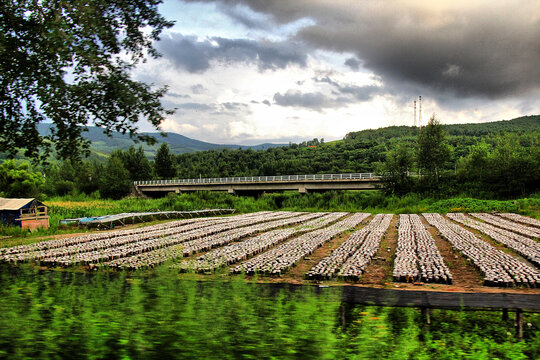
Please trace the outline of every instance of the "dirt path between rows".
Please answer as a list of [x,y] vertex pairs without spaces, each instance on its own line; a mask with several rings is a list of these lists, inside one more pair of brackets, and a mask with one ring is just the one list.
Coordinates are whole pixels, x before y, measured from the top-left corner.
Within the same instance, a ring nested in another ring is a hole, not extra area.
[[423,217],[421,217],[422,223],[433,237],[434,237],[435,243],[445,263],[449,268],[453,278],[452,288],[459,287],[460,291],[469,291],[483,285],[483,277],[480,271],[469,261],[457,251],[453,249],[450,243],[442,237],[437,229],[429,224]]
[[397,233],[397,225],[399,220],[399,216],[394,215],[387,231],[381,242],[377,253],[370,263],[367,267],[366,270],[357,283],[359,284],[368,285],[375,284],[380,285],[389,284],[392,280],[393,265],[395,256],[395,252],[397,245],[398,234]]

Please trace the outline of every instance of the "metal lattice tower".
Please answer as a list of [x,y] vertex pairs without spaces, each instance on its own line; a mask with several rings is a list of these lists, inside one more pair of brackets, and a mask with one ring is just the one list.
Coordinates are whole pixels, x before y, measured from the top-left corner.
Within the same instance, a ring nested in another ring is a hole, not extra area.
[[414,102],[414,120],[413,118],[414,127],[418,126],[417,125],[417,116],[416,103],[416,99]]
[[423,97],[419,96],[419,115],[418,119],[419,123],[419,128],[422,128],[422,98]]

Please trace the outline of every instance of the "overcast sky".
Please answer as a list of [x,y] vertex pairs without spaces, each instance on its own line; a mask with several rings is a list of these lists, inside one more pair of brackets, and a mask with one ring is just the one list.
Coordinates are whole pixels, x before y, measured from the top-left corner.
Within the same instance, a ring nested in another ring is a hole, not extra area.
[[[316,137],[328,140],[342,139],[348,132],[394,125],[413,125],[413,101],[422,95],[424,123],[434,112],[443,124],[493,121],[540,113],[540,0],[518,1],[453,1],[235,0],[194,1],[166,0],[160,12],[176,24],[165,32],[155,46],[163,56],[139,66],[134,74],[135,79],[161,86],[170,86],[163,105],[178,110],[162,124],[162,129],[206,141],[218,143],[252,144],[266,142],[297,142]],[[141,130],[151,130],[150,126],[143,124]]]

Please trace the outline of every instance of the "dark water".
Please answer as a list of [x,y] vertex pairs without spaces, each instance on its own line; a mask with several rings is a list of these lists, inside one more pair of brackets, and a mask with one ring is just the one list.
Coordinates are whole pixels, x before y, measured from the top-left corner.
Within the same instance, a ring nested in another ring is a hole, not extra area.
[[165,269],[149,276],[121,274],[84,274],[53,272],[38,272],[29,268],[17,269],[2,266],[0,276],[0,358],[57,359],[301,359],[444,358],[534,358],[540,355],[540,341],[537,330],[540,320],[537,315],[526,314],[525,321],[532,324],[526,328],[525,341],[517,342],[513,334],[511,320],[503,321],[499,313],[473,313],[449,311],[434,311],[432,325],[428,328],[423,324],[419,311],[415,309],[352,306],[341,303],[339,289],[320,291],[316,289],[269,288],[247,283],[243,280],[203,282],[178,277]]

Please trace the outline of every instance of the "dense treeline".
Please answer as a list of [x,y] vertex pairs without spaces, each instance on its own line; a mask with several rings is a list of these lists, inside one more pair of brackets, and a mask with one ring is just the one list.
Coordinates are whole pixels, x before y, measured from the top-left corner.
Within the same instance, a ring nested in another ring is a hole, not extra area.
[[[302,174],[359,172],[373,172],[381,170],[381,166],[386,160],[386,153],[405,144],[414,152],[420,129],[413,127],[395,126],[373,130],[366,130],[347,134],[343,140],[322,144],[317,138],[309,142],[261,151],[245,150],[237,150],[209,151],[178,155],[176,159],[177,177],[182,178],[212,177]],[[485,124],[442,125],[450,151],[443,168],[454,171],[460,158],[469,154],[470,148],[482,139],[493,147],[498,143],[501,136],[511,133],[517,136],[522,147],[538,146],[538,140],[540,133],[540,116],[529,116],[510,121],[504,121]]]
[[[191,154],[173,155],[165,142],[161,145],[153,162],[148,160],[141,147],[114,151],[104,163],[95,159],[78,162],[66,161],[31,169],[28,165],[7,161],[0,168],[0,184],[11,184],[2,187],[4,196],[32,196],[40,191],[50,195],[60,195],[81,193],[90,194],[99,192],[102,197],[119,198],[129,193],[132,181],[158,179],[330,173],[365,172],[377,172],[385,175],[384,184],[386,193],[398,195],[412,192],[427,193],[431,196],[457,196],[464,195],[493,198],[506,198],[530,194],[539,190],[540,178],[540,116],[529,116],[513,120],[479,124],[455,125],[440,125],[433,117],[434,123],[423,128],[398,126],[348,133],[343,140],[327,143],[318,139],[282,147],[256,151],[249,149],[203,151]],[[412,172],[422,176],[408,176]],[[25,185],[16,185],[17,180]]]

